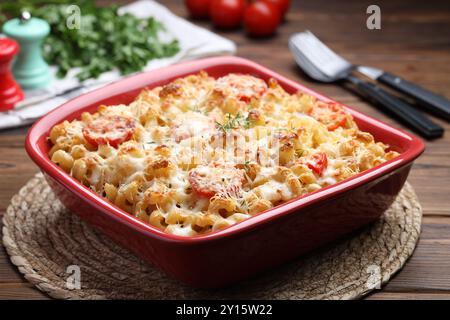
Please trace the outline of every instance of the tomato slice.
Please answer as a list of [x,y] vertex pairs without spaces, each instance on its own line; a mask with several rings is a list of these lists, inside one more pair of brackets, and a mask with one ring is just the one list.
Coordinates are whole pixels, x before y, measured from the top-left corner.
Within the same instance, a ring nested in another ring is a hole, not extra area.
[[217,79],[215,86],[215,90],[222,92],[226,96],[234,96],[238,99],[245,102],[249,102],[253,98],[259,98],[267,89],[267,85],[264,80],[251,76],[247,75],[235,74],[231,74]]
[[241,187],[244,181],[244,170],[233,167],[227,167],[199,166],[189,172],[189,181],[194,192],[203,197],[211,197],[219,193],[229,194],[234,193]]
[[298,162],[306,164],[313,172],[320,176],[322,175],[323,171],[327,168],[328,164],[328,161],[326,153],[322,152],[318,152],[307,158],[300,158]]
[[91,144],[95,146],[108,144],[115,147],[128,140],[131,138],[134,132],[136,125],[134,120],[123,116],[114,115],[112,116],[104,116],[96,119],[83,128],[82,132],[86,140]]
[[345,128],[347,123],[347,114],[343,108],[339,105],[335,103],[319,103],[309,112],[310,116],[311,116],[320,122],[326,125],[329,131],[333,131],[340,127]]

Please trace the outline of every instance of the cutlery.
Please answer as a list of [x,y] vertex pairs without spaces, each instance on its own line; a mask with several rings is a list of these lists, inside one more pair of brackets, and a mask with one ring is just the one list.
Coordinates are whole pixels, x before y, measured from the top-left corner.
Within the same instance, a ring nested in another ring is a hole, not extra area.
[[[62,97],[66,99],[69,99],[76,96],[78,94],[83,93],[87,91],[93,90],[97,88],[112,82],[112,80],[105,81],[100,81],[92,83],[86,84],[81,84],[75,85],[64,90],[56,93],[44,93],[46,94],[38,93],[40,94],[33,93],[23,101],[22,101],[15,105],[15,109],[18,110],[41,103],[48,100],[59,97]],[[35,94],[35,96],[32,95]]]
[[357,66],[357,71],[372,79],[391,87],[406,95],[408,95],[416,100],[429,111],[447,120],[450,120],[450,101],[444,97],[436,94],[426,89],[401,78],[395,75],[376,68],[365,66]]
[[374,84],[360,79],[351,74],[356,70],[355,66],[333,52],[310,32],[306,31],[292,36],[289,41],[289,46],[298,65],[312,78],[321,82],[335,82],[345,80],[353,84],[362,94],[382,107],[386,111],[393,114],[411,128],[426,138],[430,139],[439,137],[443,135],[443,128],[429,119],[423,114],[413,107]]
[[58,93],[49,93],[40,95],[33,97],[31,97],[22,102],[18,103],[15,107],[15,109],[19,109],[37,104],[56,97],[65,96],[65,95],[79,90],[85,87],[86,86],[81,85],[77,85],[77,86],[72,87]]

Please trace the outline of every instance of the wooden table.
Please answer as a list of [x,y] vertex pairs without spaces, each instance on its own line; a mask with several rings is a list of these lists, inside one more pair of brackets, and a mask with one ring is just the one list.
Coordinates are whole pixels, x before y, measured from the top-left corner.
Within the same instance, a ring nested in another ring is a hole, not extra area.
[[[281,26],[276,37],[262,40],[249,39],[240,31],[218,32],[237,43],[239,56],[245,57],[267,66],[284,75],[379,119],[397,127],[403,127],[346,90],[336,85],[328,85],[312,82],[297,68],[287,47],[289,35],[309,28],[334,49],[353,62],[381,68],[393,72],[450,98],[450,2],[437,0],[419,1],[388,0],[378,1],[382,14],[382,30],[370,30],[366,28],[366,8],[372,2],[358,0],[346,1],[295,1],[288,17],[288,22]],[[414,254],[403,269],[382,289],[370,295],[368,299],[429,299],[450,299],[450,134],[446,133],[444,138],[428,143],[426,151],[416,162],[409,178],[417,193],[423,206],[423,229],[420,241]],[[28,127],[0,132],[0,215],[5,212],[11,198],[38,170],[24,151],[24,140]],[[10,262],[4,248],[0,246],[0,299],[41,299],[47,297],[27,282]],[[171,10],[182,16],[186,15],[182,1],[163,1]],[[443,121],[436,120],[449,130],[450,124]],[[211,28],[209,23],[202,21],[201,26]]]

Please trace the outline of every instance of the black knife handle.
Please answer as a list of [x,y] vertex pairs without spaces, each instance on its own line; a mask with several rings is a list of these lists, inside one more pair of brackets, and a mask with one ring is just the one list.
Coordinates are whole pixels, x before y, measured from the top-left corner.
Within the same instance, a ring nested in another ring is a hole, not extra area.
[[442,136],[444,131],[442,127],[432,121],[419,111],[401,100],[394,96],[372,83],[364,81],[351,75],[346,78],[355,85],[363,95],[378,103],[383,109],[388,111],[395,116],[409,127],[417,132],[424,137],[428,139],[436,138]]
[[414,98],[419,102],[423,104],[430,112],[433,112],[437,115],[446,119],[446,120],[450,120],[450,101],[444,97],[436,94],[424,88],[412,83],[405,80],[390,73],[385,72],[380,76],[376,80]]

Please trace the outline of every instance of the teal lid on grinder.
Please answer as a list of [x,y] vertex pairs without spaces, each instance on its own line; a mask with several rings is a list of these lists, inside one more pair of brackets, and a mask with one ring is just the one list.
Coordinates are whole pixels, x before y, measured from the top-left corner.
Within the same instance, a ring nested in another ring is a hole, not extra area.
[[34,89],[47,87],[50,83],[52,78],[49,67],[42,57],[42,43],[45,38],[50,32],[50,25],[44,20],[36,18],[32,18],[28,12],[22,12],[21,18],[12,19],[5,23],[3,27],[3,31],[7,36],[16,40],[20,45],[21,49],[13,65],[13,73],[16,80],[23,89]]

